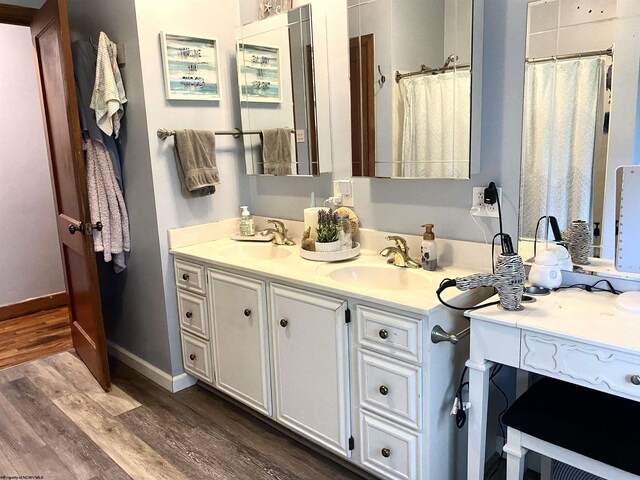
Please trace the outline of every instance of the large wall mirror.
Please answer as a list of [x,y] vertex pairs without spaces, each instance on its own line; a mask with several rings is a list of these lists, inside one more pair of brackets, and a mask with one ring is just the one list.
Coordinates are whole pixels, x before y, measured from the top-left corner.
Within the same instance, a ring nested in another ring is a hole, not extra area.
[[479,101],[472,104],[476,71],[477,50],[473,44],[474,32],[474,4],[482,0],[372,0],[348,0],[351,100],[352,176],[396,178],[468,179],[472,172],[472,111],[479,115]]
[[[306,5],[281,14],[240,27],[236,31],[237,41],[236,45],[241,118],[245,152],[246,167],[248,175],[299,176],[317,175],[330,169],[330,160],[322,157],[326,134],[321,129],[327,130],[326,109],[318,107],[321,98],[326,101],[325,87],[316,81],[318,35],[318,29],[323,26],[323,22],[316,22],[312,15],[311,5]],[[319,50],[326,53],[326,48]]]
[[634,2],[610,0],[539,0],[528,3],[521,172],[520,225],[521,248],[530,251],[529,246],[536,238],[539,243],[557,239],[544,216],[556,218],[560,230],[568,232],[573,221],[587,222],[591,241],[589,264],[594,266],[612,264],[617,233],[616,214],[615,168],[622,164],[632,164],[640,52],[638,38],[640,18],[631,6]]

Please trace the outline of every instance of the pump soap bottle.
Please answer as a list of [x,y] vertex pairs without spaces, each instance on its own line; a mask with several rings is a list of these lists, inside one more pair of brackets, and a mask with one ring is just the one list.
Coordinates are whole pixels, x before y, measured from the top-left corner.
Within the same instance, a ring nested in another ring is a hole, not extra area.
[[423,240],[421,244],[421,261],[423,269],[429,271],[434,271],[437,267],[437,244],[435,240],[435,235],[432,230],[435,226],[432,224],[424,224],[425,232],[423,235]]
[[241,206],[242,211],[241,212],[241,217],[239,226],[240,230],[240,236],[255,236],[255,226],[254,222],[253,217],[250,213],[247,206]]

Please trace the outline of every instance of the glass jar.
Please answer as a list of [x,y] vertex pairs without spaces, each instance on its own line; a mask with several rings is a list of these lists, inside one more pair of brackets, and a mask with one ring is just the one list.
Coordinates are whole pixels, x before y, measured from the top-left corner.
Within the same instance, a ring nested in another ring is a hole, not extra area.
[[337,219],[338,235],[340,243],[340,250],[348,250],[353,248],[352,227],[350,219],[348,214],[338,214]]

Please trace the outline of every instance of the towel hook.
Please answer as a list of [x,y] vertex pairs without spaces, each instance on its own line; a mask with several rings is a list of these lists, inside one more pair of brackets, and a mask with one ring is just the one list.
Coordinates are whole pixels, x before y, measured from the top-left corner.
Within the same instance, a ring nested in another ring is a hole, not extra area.
[[379,87],[382,88],[386,81],[386,76],[382,73],[380,64],[377,67],[380,77],[377,83],[378,83]]

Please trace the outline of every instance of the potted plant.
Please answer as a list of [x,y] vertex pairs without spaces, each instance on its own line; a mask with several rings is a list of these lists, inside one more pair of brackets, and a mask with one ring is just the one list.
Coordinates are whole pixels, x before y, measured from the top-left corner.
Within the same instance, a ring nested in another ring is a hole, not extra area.
[[316,246],[316,251],[321,252],[332,252],[340,250],[340,245],[337,222],[337,215],[330,209],[327,211],[320,210],[318,213],[318,224],[316,229],[317,233]]

